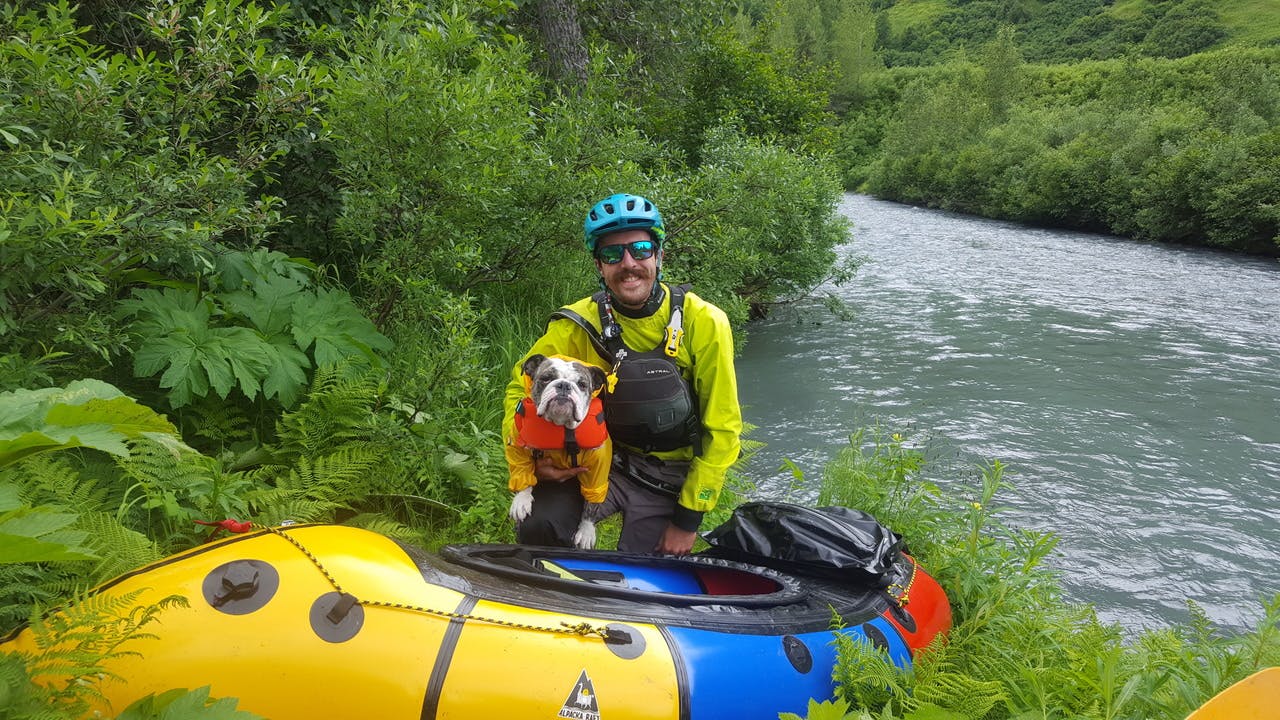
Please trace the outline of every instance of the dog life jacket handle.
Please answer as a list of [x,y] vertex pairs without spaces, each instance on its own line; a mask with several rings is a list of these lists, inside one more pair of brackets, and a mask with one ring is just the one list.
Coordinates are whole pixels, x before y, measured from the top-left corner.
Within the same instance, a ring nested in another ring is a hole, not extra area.
[[570,463],[571,467],[575,467],[579,465],[578,458],[579,447],[574,430],[564,427],[564,448],[570,459]]

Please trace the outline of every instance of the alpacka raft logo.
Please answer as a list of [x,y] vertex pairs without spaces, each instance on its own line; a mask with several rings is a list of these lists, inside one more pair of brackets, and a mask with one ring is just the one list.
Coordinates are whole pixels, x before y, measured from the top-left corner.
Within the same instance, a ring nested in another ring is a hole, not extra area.
[[584,669],[559,712],[558,717],[573,720],[600,720],[600,714],[594,687],[589,677]]

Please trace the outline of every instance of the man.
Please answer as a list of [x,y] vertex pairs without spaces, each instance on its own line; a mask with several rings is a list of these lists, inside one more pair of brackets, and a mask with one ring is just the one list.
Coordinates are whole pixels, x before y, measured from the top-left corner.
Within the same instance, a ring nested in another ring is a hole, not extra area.
[[[535,354],[568,356],[594,364],[615,376],[612,389],[604,395],[605,418],[614,448],[607,495],[598,520],[620,511],[624,519],[618,549],[633,552],[684,555],[690,553],[704,514],[715,507],[728,468],[739,457],[742,420],[738,402],[731,327],[723,311],[682,287],[660,282],[666,228],[657,207],[641,196],[616,193],[593,206],[584,223],[585,246],[593,255],[603,290],[554,313],[545,333],[515,367],[506,394],[504,436],[511,445],[514,414],[526,391],[522,375],[523,360]],[[516,526],[520,543],[571,546],[584,507],[576,479],[586,467],[557,468],[547,460],[538,460],[531,514]]]

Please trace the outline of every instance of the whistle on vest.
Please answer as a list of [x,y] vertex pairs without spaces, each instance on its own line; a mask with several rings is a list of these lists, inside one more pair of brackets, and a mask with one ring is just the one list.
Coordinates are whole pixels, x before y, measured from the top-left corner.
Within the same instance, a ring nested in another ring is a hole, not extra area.
[[672,327],[668,326],[665,331],[665,336],[664,353],[671,358],[677,357],[678,349],[683,337],[684,332],[682,328]]
[[664,353],[669,357],[673,359],[677,357],[678,350],[684,334],[682,323],[683,315],[682,308],[677,307],[672,310],[670,321],[665,329]]

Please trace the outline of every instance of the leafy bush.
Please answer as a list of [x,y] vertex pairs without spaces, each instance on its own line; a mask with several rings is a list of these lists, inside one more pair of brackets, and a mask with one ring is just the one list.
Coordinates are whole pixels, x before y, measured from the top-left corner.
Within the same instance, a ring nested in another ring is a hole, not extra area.
[[1216,44],[1227,36],[1227,31],[1219,17],[1214,3],[1203,0],[1189,0],[1180,4],[1164,3],[1156,4],[1163,12],[1148,31],[1141,47],[1153,56],[1172,58],[1182,57],[1206,50]]
[[356,307],[344,290],[312,286],[308,268],[277,253],[260,250],[253,254],[231,253],[221,256],[207,291],[201,288],[134,289],[130,299],[119,302],[119,315],[133,320],[127,329],[138,339],[132,365],[136,377],[150,377],[164,371],[158,385],[168,390],[168,401],[175,410],[212,391],[224,400],[234,387],[250,402],[261,396],[290,408],[298,400],[311,366],[344,365],[355,368],[382,367],[381,351],[390,350],[391,344]]
[[681,192],[669,201],[668,224],[671,240],[665,274],[676,281],[695,280],[697,292],[721,306],[739,325],[749,316],[762,317],[770,307],[803,297],[827,279],[846,280],[856,267],[851,260],[836,266],[835,248],[847,239],[848,225],[834,210],[842,191],[830,165],[742,135],[732,127],[720,127],[709,132],[700,169],[690,181],[673,186]]
[[201,12],[191,0],[182,0],[145,11],[145,48],[116,54],[89,43],[66,2],[47,5],[43,13],[7,5],[0,16],[5,39],[0,47],[0,105],[6,108],[0,135],[0,240],[0,337],[4,354],[31,359],[58,353],[59,362],[86,367],[124,352],[123,340],[109,309],[119,290],[149,272],[191,271],[204,265],[218,244],[249,245],[260,242],[282,221],[278,199],[263,191],[280,157],[319,133],[311,91],[324,83],[324,72],[309,61],[270,52],[265,34],[281,20],[281,12],[239,2],[206,4]]
[[805,154],[824,153],[832,144],[834,119],[827,112],[832,77],[824,70],[782,54],[751,49],[725,32],[714,36],[693,60],[684,95],[669,101],[670,123],[658,126],[662,135],[670,138],[692,165],[697,166],[703,157],[701,149],[714,130],[727,122],[736,125],[745,136],[773,142]]

